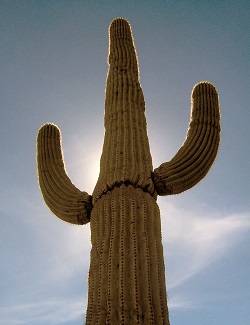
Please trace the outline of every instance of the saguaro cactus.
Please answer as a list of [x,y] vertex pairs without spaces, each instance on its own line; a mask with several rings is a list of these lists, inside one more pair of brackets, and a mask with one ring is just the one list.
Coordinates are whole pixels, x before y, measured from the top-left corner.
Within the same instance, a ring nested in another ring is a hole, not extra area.
[[71,182],[65,171],[61,143],[60,130],[53,124],[45,124],[39,131],[37,141],[37,163],[40,186],[45,202],[55,215],[65,221],[76,224],[84,224],[90,221],[92,246],[89,279],[88,303],[86,324],[169,324],[169,320],[166,294],[163,252],[161,240],[161,225],[159,209],[156,200],[158,195],[178,194],[190,188],[199,182],[206,174],[213,163],[217,153],[220,135],[220,118],[218,96],[215,87],[207,82],[201,82],[193,88],[192,99],[191,121],[185,142],[171,161],[164,163],[153,171],[152,162],[147,135],[144,98],[139,80],[138,62],[130,26],[126,19],[118,18],[111,23],[109,30],[109,68],[106,87],[105,112],[105,135],[100,165],[100,174],[92,196],[77,189]]

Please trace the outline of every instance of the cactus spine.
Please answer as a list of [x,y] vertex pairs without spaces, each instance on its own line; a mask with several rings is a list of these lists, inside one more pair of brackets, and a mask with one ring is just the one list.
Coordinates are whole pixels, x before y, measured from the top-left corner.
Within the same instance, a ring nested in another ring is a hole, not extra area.
[[171,161],[164,163],[153,171],[152,162],[147,135],[145,113],[145,102],[140,84],[136,53],[130,25],[125,19],[119,18],[111,23],[109,30],[109,68],[106,87],[105,112],[105,135],[100,165],[100,174],[92,196],[80,191],[72,184],[65,171],[61,143],[60,130],[53,124],[45,124],[39,131],[37,141],[37,162],[40,187],[45,201],[52,212],[65,221],[77,224],[84,224],[90,220],[92,245],[89,278],[88,304],[86,324],[169,324],[169,319],[166,295],[164,261],[161,239],[161,229],[160,212],[156,202],[157,194],[161,195],[178,194],[194,186],[206,175],[214,161],[218,150],[220,134],[220,118],[218,96],[215,87],[207,82],[198,83],[192,91],[192,107],[190,124],[186,139],[183,145]]

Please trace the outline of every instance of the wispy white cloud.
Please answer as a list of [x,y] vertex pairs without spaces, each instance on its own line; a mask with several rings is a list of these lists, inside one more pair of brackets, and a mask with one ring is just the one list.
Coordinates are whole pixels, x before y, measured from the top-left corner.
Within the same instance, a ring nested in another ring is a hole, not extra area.
[[83,324],[87,302],[88,301],[78,301],[80,300],[75,298],[73,299],[59,299],[24,303],[0,306],[0,315],[1,313],[0,325],[19,325],[23,324],[28,325],[38,324],[36,325],[51,324],[55,325],[60,324],[68,324],[71,322],[76,321],[80,322],[81,318]]
[[[33,270],[24,269],[24,277],[28,278],[31,285],[27,290],[27,294],[20,300],[21,294],[12,304],[0,306],[0,312],[1,316],[0,325],[7,324],[13,325],[20,324],[43,324],[59,324],[68,323],[76,319],[80,319],[87,309],[82,297],[68,301],[63,299],[63,292],[58,293],[61,299],[52,298],[56,296],[50,293],[65,283],[71,283],[74,288],[79,275],[86,278],[80,279],[81,283],[86,283],[84,295],[87,291],[87,276],[90,250],[91,246],[89,226],[79,227],[71,226],[56,219],[47,209],[22,198],[23,205],[34,217],[30,215],[22,216],[21,222],[25,225],[27,233],[33,233],[33,243],[38,253],[37,260],[32,259]],[[166,262],[167,282],[168,291],[182,284],[191,277],[208,267],[215,261],[229,252],[230,248],[236,244],[250,228],[250,219],[248,214],[221,216],[216,212],[206,208],[203,214],[199,209],[185,210],[172,204],[161,202],[163,241]],[[174,309],[187,309],[200,307],[197,297],[188,297],[175,293],[169,301],[169,308]],[[36,303],[34,292],[38,292],[40,298],[45,299]],[[53,290],[47,292],[50,283],[53,284]],[[33,269],[38,270],[38,273],[34,274]],[[38,267],[42,260],[42,267]],[[18,301],[24,302],[20,305]]]
[[[78,318],[78,325],[86,310],[86,303],[84,299],[87,293],[87,278],[91,245],[89,225],[79,227],[67,224],[56,218],[46,207],[42,201],[30,200],[23,191],[18,197],[18,202],[23,208],[13,205],[4,218],[1,233],[2,239],[9,253],[1,267],[2,278],[0,282],[2,300],[0,304],[0,325],[5,324],[11,325],[20,324],[70,324],[71,319]],[[74,290],[74,296],[79,295],[79,299],[68,299]]]
[[[56,275],[59,279],[59,273],[63,277],[73,276],[72,275],[73,270],[78,271],[84,265],[88,266],[91,246],[90,233],[90,225],[77,226],[66,223],[56,217],[46,206],[39,192],[39,202],[32,202],[25,196],[21,197],[19,201],[22,202],[23,214],[19,221],[24,226],[24,231],[28,234],[32,234],[33,245],[37,246],[38,256],[46,255],[47,259],[46,259],[51,268],[51,273]],[[15,215],[20,213],[15,211]]]
[[[208,209],[201,215],[200,211],[192,210],[187,211],[168,203],[161,203],[162,217],[162,223],[163,241],[167,271],[167,288],[171,289],[181,284],[192,276],[202,271],[225,254],[243,237],[244,233],[250,229],[250,214],[235,214],[221,217],[214,211]],[[165,216],[165,211],[167,211],[168,217]]]
[[190,297],[184,297],[183,295],[177,294],[173,296],[172,295],[170,300],[169,298],[168,305],[169,309],[173,310],[176,309],[180,309],[184,310],[187,309],[189,310],[195,308],[199,308],[200,306],[200,304],[189,296]]
[[[4,296],[4,301],[0,302],[0,325],[31,325],[35,324],[39,325],[50,324],[83,324],[86,310],[87,301],[87,278],[89,262],[90,241],[88,231],[81,231],[81,229],[76,227],[64,226],[58,232],[52,227],[57,225],[52,222],[53,226],[46,224],[41,223],[40,231],[36,233],[38,242],[33,242],[36,247],[37,255],[33,255],[30,260],[27,256],[27,264],[18,269],[18,274],[14,275],[15,269],[4,272],[3,284],[7,282],[5,292],[1,291]],[[29,231],[34,231],[33,224],[28,227]],[[30,251],[26,248],[26,255]],[[72,298],[72,291],[75,292]]]

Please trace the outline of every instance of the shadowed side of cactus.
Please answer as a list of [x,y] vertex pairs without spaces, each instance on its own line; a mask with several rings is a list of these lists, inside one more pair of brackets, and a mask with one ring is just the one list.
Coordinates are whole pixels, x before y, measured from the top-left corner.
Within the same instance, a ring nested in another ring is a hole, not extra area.
[[39,131],[37,141],[37,163],[40,187],[45,201],[53,213],[65,221],[77,224],[87,223],[90,219],[92,248],[89,277],[88,306],[86,324],[169,324],[169,319],[166,295],[164,261],[161,237],[161,227],[160,212],[156,201],[157,195],[178,194],[194,186],[206,175],[213,163],[218,150],[220,134],[220,119],[218,95],[214,86],[207,82],[198,83],[192,91],[191,118],[189,129],[183,145],[171,161],[163,163],[153,171],[152,163],[147,134],[144,98],[140,84],[137,57],[130,25],[125,19],[117,18],[111,24],[109,30],[109,69],[107,78],[105,106],[105,134],[100,166],[100,174],[92,196],[77,189],[71,182],[65,171],[61,146],[61,137],[59,129],[52,124],[46,124]]
[[64,164],[63,155],[61,145],[61,133],[56,125],[48,123],[40,128],[37,138],[37,166],[40,188],[44,199],[47,205],[54,214],[59,218],[67,222],[74,224],[84,224],[89,222],[91,210],[92,210],[92,197],[85,192],[82,192],[74,186],[67,175]]

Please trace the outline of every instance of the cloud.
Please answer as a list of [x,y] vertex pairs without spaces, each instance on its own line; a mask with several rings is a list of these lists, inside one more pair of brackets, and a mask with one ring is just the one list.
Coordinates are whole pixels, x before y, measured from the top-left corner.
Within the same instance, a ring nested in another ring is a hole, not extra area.
[[30,303],[24,303],[2,306],[0,308],[1,319],[0,320],[0,325],[18,325],[22,324],[29,325],[37,324],[38,325],[47,324],[51,324],[55,325],[60,324],[69,324],[70,322],[77,321],[79,322],[82,318],[82,322],[83,324],[87,303],[86,298],[84,302],[81,298],[75,298],[71,299],[59,299],[39,301]]
[[250,221],[249,214],[234,214],[222,217],[216,212],[205,208],[205,213],[201,214],[201,212],[194,209],[188,211],[168,203],[161,204],[161,211],[167,211],[168,217],[166,219],[163,212],[162,217],[162,227],[166,269],[167,279],[167,288],[170,289],[174,288],[211,265],[214,262],[229,252],[230,248],[237,244],[241,238],[243,238],[244,233],[250,229]]
[[[18,278],[22,272],[22,287],[13,289],[15,296],[6,295],[5,304],[0,307],[1,320],[0,325],[5,324],[15,325],[20,324],[68,324],[76,319],[83,319],[86,311],[87,275],[89,263],[90,243],[90,233],[89,226],[75,227],[60,221],[50,213],[42,202],[37,203],[37,199],[29,201],[24,192],[21,200],[23,208],[17,225],[10,224],[13,234],[12,238],[16,237],[22,225],[22,236],[18,235],[22,244],[25,236],[31,236],[27,242],[32,242],[32,250],[27,246],[20,248],[27,259],[31,256],[30,267],[19,268]],[[167,286],[168,291],[179,286],[190,278],[208,267],[221,257],[229,252],[231,247],[237,243],[250,228],[250,219],[248,214],[234,214],[227,216],[220,216],[217,212],[207,208],[202,211],[198,208],[187,210],[164,201],[160,202],[162,214],[162,226],[166,268]],[[197,308],[199,302],[196,297],[187,297],[176,293],[170,296],[169,308],[184,309]],[[69,292],[73,289],[80,293],[77,298],[69,299]],[[9,269],[6,275],[11,281]],[[79,283],[82,290],[78,291]],[[37,302],[36,295],[40,297]],[[19,217],[20,212],[16,211]],[[21,253],[17,251],[17,256]],[[10,237],[6,235],[6,239]]]
[[[61,277],[66,280],[67,277],[73,276],[73,272],[80,271],[85,264],[88,268],[91,247],[90,232],[90,224],[79,226],[72,225],[57,218],[46,206],[39,192],[38,203],[36,198],[33,203],[26,197],[21,197],[23,216],[18,220],[19,224],[18,227],[22,226],[23,232],[30,236],[37,253],[38,262],[40,262],[40,257],[49,264],[45,266],[51,267],[51,274],[56,274],[57,278]],[[14,214],[18,216],[18,211]]]
[[[90,229],[89,225],[77,227],[63,222],[50,213],[43,202],[32,191],[32,199],[23,191],[17,191],[17,204],[10,205],[9,212],[1,212],[2,222],[1,230],[2,246],[1,270],[2,278],[0,282],[2,298],[0,305],[0,324],[63,324],[63,320],[66,320],[65,324],[69,324],[71,319],[77,318],[82,320],[86,307],[87,281],[87,277],[91,244],[90,239]],[[3,205],[0,210],[5,210]],[[73,293],[74,297],[69,300]]]
[[179,294],[175,294],[173,297],[172,295],[168,302],[168,305],[169,309],[173,310],[174,309],[180,309],[184,310],[188,309],[189,310],[195,308],[200,307],[198,303],[191,298],[190,297],[184,297],[184,296]]

